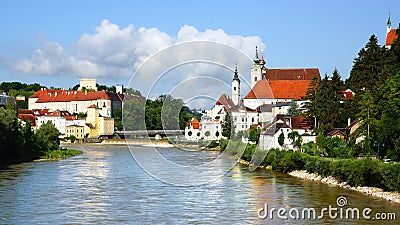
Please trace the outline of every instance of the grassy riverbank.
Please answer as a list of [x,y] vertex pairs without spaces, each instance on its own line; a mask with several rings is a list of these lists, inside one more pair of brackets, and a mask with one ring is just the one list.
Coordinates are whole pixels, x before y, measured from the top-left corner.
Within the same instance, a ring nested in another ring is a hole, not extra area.
[[44,153],[46,154],[40,158],[43,160],[47,160],[51,161],[55,160],[59,160],[75,156],[83,153],[83,152],[79,150],[69,149],[59,149],[55,150],[50,150]]
[[333,159],[314,156],[296,151],[283,151],[276,149],[271,149],[266,153],[259,149],[254,145],[247,145],[238,141],[231,141],[229,144],[221,145],[221,149],[231,153],[246,161],[253,161],[256,165],[265,166],[270,166],[275,171],[288,173],[297,170],[304,170],[308,172],[320,175],[324,177],[330,176],[336,179],[340,182],[345,182],[353,187],[364,186],[381,188],[386,191],[391,191],[400,192],[400,164],[388,163],[384,163],[380,161],[367,158],[363,159]]

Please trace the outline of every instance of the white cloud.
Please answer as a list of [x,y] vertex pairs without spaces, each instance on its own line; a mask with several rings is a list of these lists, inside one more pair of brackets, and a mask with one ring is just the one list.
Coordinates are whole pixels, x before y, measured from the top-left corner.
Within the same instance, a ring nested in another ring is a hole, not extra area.
[[[78,78],[79,77],[118,78],[126,78],[128,82],[131,75],[147,58],[161,50],[173,45],[194,40],[213,41],[225,44],[241,51],[250,57],[254,57],[255,45],[262,49],[265,47],[260,38],[256,36],[248,36],[232,35],[225,33],[222,29],[199,31],[194,26],[185,25],[181,27],[176,36],[170,35],[156,28],[145,28],[141,27],[136,30],[133,25],[129,25],[124,28],[119,27],[118,25],[107,20],[103,20],[93,33],[83,33],[76,42],[69,47],[63,46],[58,43],[46,40],[41,40],[39,49],[32,52],[31,58],[24,58],[11,65],[12,69],[21,74],[36,74],[52,76],[64,75]],[[180,51],[172,53],[169,58],[184,58],[188,55],[193,54],[186,51]],[[199,64],[201,67],[191,71],[193,77],[209,69],[203,65]],[[225,60],[231,63],[230,68],[240,64],[242,62],[234,62],[227,52]],[[191,51],[204,51],[200,54],[208,54],[212,60],[215,55],[214,52],[204,53],[205,49],[194,49]],[[155,62],[154,65],[167,63],[173,59],[163,59],[166,61]],[[243,70],[248,71],[249,67]]]

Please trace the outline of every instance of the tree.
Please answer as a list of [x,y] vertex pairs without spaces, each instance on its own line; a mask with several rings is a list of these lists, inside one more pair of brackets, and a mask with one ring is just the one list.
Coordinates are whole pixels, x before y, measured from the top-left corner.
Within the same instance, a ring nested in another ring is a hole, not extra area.
[[296,99],[292,99],[292,101],[291,102],[287,113],[286,116],[290,117],[295,116],[299,116],[300,112],[299,114],[299,109],[298,105],[295,100]]
[[292,141],[292,143],[295,147],[300,148],[302,144],[302,138],[298,132],[296,131],[292,131],[292,132],[288,134],[288,138]]
[[260,136],[261,129],[257,127],[252,127],[254,128],[251,128],[249,133],[249,137],[248,137],[250,141],[254,142],[258,144]]
[[305,103],[305,115],[307,116],[314,117],[315,121],[314,123],[316,127],[317,125],[318,110],[317,100],[318,86],[319,88],[320,81],[318,77],[314,76],[310,82],[309,87],[306,92],[306,95],[305,100],[309,100],[306,102]]
[[127,130],[143,130],[146,128],[145,117],[145,102],[142,100],[134,98],[134,99],[129,100],[124,103],[123,115],[122,116],[124,129]]
[[[386,82],[387,83],[381,85],[379,89],[380,97],[376,101],[370,100],[364,100],[366,106],[369,105],[370,115],[369,124],[371,124],[371,137],[374,141],[379,142],[375,145],[384,144],[384,149],[381,149],[383,154],[385,153],[385,149],[390,149],[390,157],[396,160],[400,160],[400,117],[399,119],[400,111],[400,89],[399,85],[400,79],[400,72],[394,76],[389,77]],[[365,115],[366,108],[362,111]]]
[[114,117],[118,130],[123,130],[122,114],[122,109],[118,109],[114,111]]
[[133,95],[136,95],[142,97],[141,92],[137,90],[135,90],[131,88],[126,88],[125,91],[125,93]]
[[222,125],[222,136],[226,137],[226,138],[230,139],[232,135],[232,126],[231,113],[229,112],[227,112],[225,116],[225,119]]
[[171,130],[179,130],[180,128],[179,119],[181,110],[184,105],[184,103],[182,99],[176,99],[172,97],[169,95],[167,95],[164,100],[162,105],[161,106],[161,111],[162,129]]
[[20,155],[21,146],[19,138],[21,137],[20,128],[16,114],[14,110],[5,109],[0,106],[0,159],[4,159],[16,157]]
[[14,98],[13,97],[9,97],[6,102],[5,107],[6,109],[13,110],[16,114],[16,103]]
[[278,144],[281,146],[283,146],[285,138],[283,131],[281,134],[280,132],[280,135],[278,137]]
[[189,131],[188,134],[188,136],[192,136],[193,132],[192,134],[192,131]]
[[354,64],[349,77],[346,83],[350,88],[358,94],[367,90],[373,91],[379,84],[382,84],[393,70],[392,63],[385,60],[387,56],[385,48],[378,45],[378,41],[376,36],[372,35],[367,43],[364,48],[362,48],[358,54],[358,57],[354,59]]
[[53,122],[49,121],[39,126],[41,127],[37,130],[36,134],[39,140],[43,141],[43,142],[45,149],[43,150],[54,150],[58,149],[60,144],[60,140],[59,137],[61,133],[59,131],[52,123]]
[[204,134],[207,138],[208,137],[211,135],[210,131],[207,130]]

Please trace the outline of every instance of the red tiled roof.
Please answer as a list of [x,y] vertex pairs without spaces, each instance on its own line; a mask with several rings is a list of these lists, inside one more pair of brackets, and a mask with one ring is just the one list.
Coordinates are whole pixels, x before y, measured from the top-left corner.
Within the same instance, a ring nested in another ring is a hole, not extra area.
[[66,120],[76,120],[77,118],[77,116],[76,115],[72,115],[70,116],[64,116]]
[[309,117],[303,116],[293,116],[289,119],[291,120],[291,125],[292,129],[309,129],[313,127],[314,127],[314,120]]
[[351,91],[340,91],[341,95],[342,93],[343,99],[349,100],[353,99],[353,92]]
[[280,99],[293,99],[300,100],[306,96],[306,92],[309,87],[310,80],[259,80],[254,86],[246,96],[245,99],[273,99],[271,98]]
[[199,129],[200,128],[200,124],[198,120],[195,118],[193,118],[191,122],[192,125],[194,129]]
[[32,98],[38,98],[37,103],[52,102],[61,102],[80,101],[95,100],[100,99],[104,99],[116,101],[121,101],[121,97],[117,94],[112,92],[103,91],[89,92],[80,91],[66,90],[39,90],[29,97]]
[[320,77],[319,69],[317,68],[289,68],[287,69],[268,69],[264,76],[265,76],[265,79],[274,80],[312,80],[313,77]]
[[36,112],[40,115],[48,115],[50,113],[49,110],[50,109],[41,109],[43,110],[39,110]]
[[386,36],[386,46],[390,46],[391,45],[398,39],[398,35],[396,33],[397,30],[396,29],[392,29]]
[[227,94],[222,94],[215,104],[216,105],[224,105],[225,107],[225,109],[231,108],[230,107],[235,105],[233,101],[231,101],[233,100],[229,98],[225,95]]
[[34,115],[34,114],[33,110],[25,109],[18,109],[18,115],[21,114],[30,114]]
[[31,125],[32,126],[36,126],[36,116],[31,114],[20,114],[19,113],[18,118],[26,122],[29,121],[30,121]]

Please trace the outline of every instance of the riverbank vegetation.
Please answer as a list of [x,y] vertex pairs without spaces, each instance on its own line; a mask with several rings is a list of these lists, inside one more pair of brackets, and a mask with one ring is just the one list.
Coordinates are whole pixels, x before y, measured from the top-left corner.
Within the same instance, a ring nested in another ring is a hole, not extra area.
[[44,155],[40,158],[42,159],[47,160],[59,160],[64,159],[78,155],[83,153],[83,152],[79,150],[69,149],[58,149],[54,150],[50,150],[46,151]]
[[40,128],[34,132],[29,122],[22,124],[18,119],[15,105],[7,104],[7,108],[0,108],[0,164],[10,164],[31,161],[42,157],[46,157],[54,151],[58,155],[63,156],[70,155],[72,151],[59,150],[60,141],[59,137],[60,133],[50,121],[40,126]]
[[381,188],[386,191],[400,191],[400,164],[396,163],[384,163],[380,161],[369,158],[355,159],[357,158],[347,159],[326,158],[312,155],[298,151],[288,151],[276,149],[266,150],[259,149],[256,145],[246,144],[239,141],[220,140],[220,144],[221,150],[228,152],[246,161],[251,162],[258,166],[269,166],[275,171],[288,173],[295,170],[305,170],[310,173],[315,173],[325,177],[332,176],[341,182],[345,182],[352,186],[368,186]]

